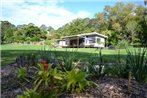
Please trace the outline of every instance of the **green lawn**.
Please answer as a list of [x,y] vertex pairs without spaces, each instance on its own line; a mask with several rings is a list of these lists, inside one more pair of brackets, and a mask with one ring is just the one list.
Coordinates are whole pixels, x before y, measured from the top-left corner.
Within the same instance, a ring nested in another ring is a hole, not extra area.
[[[67,48],[69,49],[61,48],[50,48],[49,46],[37,45],[30,45],[14,44],[3,44],[5,45],[1,45],[1,64],[4,65],[15,62],[16,57],[22,54],[37,53],[38,53],[38,51],[44,50],[44,46],[46,51],[50,51],[56,54],[56,55],[60,55],[61,56],[63,54],[68,53],[64,51],[77,51],[79,55],[78,54],[78,58],[81,58],[88,57],[93,54],[95,53],[99,53],[99,49],[93,48],[78,48],[80,49],[74,48]],[[109,61],[117,59],[117,56],[118,52],[119,51],[115,50],[102,49],[102,53],[104,58]],[[126,53],[125,49],[121,49],[120,52],[122,58],[124,58],[125,55],[126,57]]]

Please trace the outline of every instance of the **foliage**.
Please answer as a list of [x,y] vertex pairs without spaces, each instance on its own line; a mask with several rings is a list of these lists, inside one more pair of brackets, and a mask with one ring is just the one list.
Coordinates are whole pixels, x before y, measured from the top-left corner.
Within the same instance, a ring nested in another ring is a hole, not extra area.
[[136,40],[136,37],[135,36],[139,35],[137,33],[138,23],[135,21],[129,21],[126,25],[126,30],[131,33],[130,35],[131,37],[130,39],[131,41],[132,46],[133,44]]
[[26,42],[30,43],[32,41],[40,41],[48,39],[48,40],[57,39],[58,39],[63,36],[73,35],[92,32],[95,31],[99,33],[104,34],[108,36],[107,45],[111,45],[115,46],[117,43],[123,39],[125,39],[130,43],[133,45],[142,45],[146,46],[147,44],[147,24],[146,11],[146,7],[141,5],[136,5],[132,3],[129,3],[125,4],[121,2],[117,2],[114,6],[110,6],[106,5],[103,11],[104,12],[96,13],[96,14],[94,18],[83,18],[85,19],[79,18],[75,19],[71,22],[64,25],[56,30],[55,30],[50,26],[48,27],[44,25],[44,24],[39,27],[38,27],[31,23],[23,25],[18,25],[16,28],[14,25],[7,21],[1,21],[2,33],[1,40],[2,38],[2,43],[7,42],[5,43],[19,42],[21,43]]
[[121,59],[123,58],[121,58],[120,49],[118,49],[117,56],[116,58],[118,58],[114,61],[116,62],[111,62],[110,64],[105,66],[104,73],[109,76],[120,77],[124,78],[128,78],[129,68],[127,64],[126,63],[126,58]]
[[39,40],[41,39],[36,36],[35,36],[31,38],[31,42],[36,42],[41,41]]
[[105,73],[104,72],[104,63],[102,53],[100,48],[99,54],[98,54],[95,56],[88,59],[89,64],[88,64],[86,69],[83,70],[87,72],[85,73],[87,73],[93,77],[98,77],[96,78],[103,77]]
[[129,42],[126,40],[121,40],[121,42],[120,40],[116,46],[116,48],[120,49],[124,49],[129,47]]
[[55,42],[55,39],[51,38],[53,39],[47,40],[45,41],[45,45],[47,45],[51,47],[54,47],[53,43]]
[[[140,32],[141,28],[142,28],[146,27],[145,20],[144,21],[145,13],[145,7],[141,6],[142,5],[138,6],[132,3],[124,4],[122,2],[118,2],[113,6],[105,6],[103,13],[102,11],[103,16],[102,19],[104,20],[99,20],[97,21],[102,21],[102,23],[100,22],[99,28],[104,28],[104,27],[106,28],[100,31],[109,30],[113,30],[115,32],[116,36],[111,38],[111,40],[115,40],[116,44],[119,40],[126,39],[130,42],[132,42],[132,37],[135,44],[136,42],[135,40],[137,39],[137,43],[138,41],[140,44],[144,39],[138,36],[139,35],[141,36],[141,31],[144,35],[146,31],[144,31],[146,29],[143,29],[143,33],[141,30]],[[96,19],[101,19],[99,15],[98,16],[97,14]],[[143,20],[144,20],[143,24],[139,23]],[[137,19],[138,17],[142,17],[142,19]],[[105,24],[105,25],[102,24],[106,23]],[[146,43],[142,43],[143,44],[145,44]],[[139,11],[140,9],[140,13]]]
[[114,64],[105,68],[105,72],[107,75],[119,77],[128,78],[128,76],[130,72],[132,73],[132,77],[134,77],[136,81],[140,82],[141,83],[147,82],[147,60],[146,55],[147,51],[146,48],[140,49],[142,48],[137,48],[139,49],[134,49],[133,51],[128,49],[126,49],[127,53],[127,57],[125,61],[125,63],[118,59],[118,63],[112,63]]
[[40,29],[45,31],[49,28],[47,27],[46,27],[43,23],[40,27]]
[[73,35],[79,34],[86,33],[94,31],[92,27],[90,27],[91,23],[90,25],[91,21],[89,18],[87,18],[83,19],[79,18],[77,19],[76,19],[69,23],[64,25],[64,26],[60,28],[56,31],[58,34],[62,34],[62,36]]
[[23,67],[22,67],[18,69],[17,72],[17,76],[20,80],[24,80],[26,77],[26,69]]
[[135,48],[134,51],[130,51],[128,48],[127,51],[128,55],[126,64],[127,64],[132,72],[133,75],[138,82],[142,83],[147,82],[147,60],[145,56],[146,56],[147,50],[146,48],[141,49],[141,48],[137,50]]
[[31,54],[22,54],[16,58],[16,62],[19,67],[23,67],[34,66],[37,64],[37,58],[34,53],[29,53]]
[[7,21],[0,21],[1,31],[1,40],[2,42],[0,43],[10,43],[14,42],[14,37],[13,39],[15,29],[16,29],[15,25],[14,25]]
[[39,69],[36,79],[34,83],[34,91],[38,91],[39,89],[39,93],[43,94],[44,95],[53,97],[54,95],[54,97],[58,95],[60,91],[61,90],[57,89],[58,86],[62,80],[62,76],[61,75],[57,70],[57,68],[51,68],[53,67],[45,62],[47,61],[42,61],[42,64],[39,65]]
[[33,90],[29,89],[31,90],[27,89],[28,90],[24,91],[22,95],[17,96],[17,98],[43,98],[41,95]]
[[39,58],[47,61],[47,63],[51,63],[50,60],[54,58],[55,58],[55,54],[51,52],[51,50],[50,49],[46,50],[46,46],[45,45],[41,48],[43,48],[42,51],[39,52]]
[[106,67],[105,68],[104,72],[107,74],[105,75],[117,77],[128,78],[128,71],[127,66],[124,65],[126,64],[116,64]]
[[49,33],[53,33],[55,31],[53,27],[49,26],[47,29],[48,32],[49,30]]
[[66,86],[66,91],[76,92],[80,93],[83,89],[84,91],[84,89],[88,84],[89,86],[89,83],[86,78],[87,76],[85,72],[72,70],[71,71],[67,71],[66,76],[67,79],[64,85]]
[[75,68],[73,67],[75,67],[73,63],[77,61],[77,50],[71,50],[73,51],[67,50],[66,51],[63,55],[61,59],[63,60],[63,63],[60,64],[61,69],[64,71],[69,71],[73,69]]
[[29,42],[27,43],[32,42],[38,42],[46,39],[47,29],[49,29],[44,26],[46,25],[42,25],[40,28],[31,23],[30,23],[27,25],[19,25],[16,27],[14,27],[16,26],[7,21],[1,21],[2,33],[1,40],[2,38],[2,43],[9,43],[16,42],[20,43]]

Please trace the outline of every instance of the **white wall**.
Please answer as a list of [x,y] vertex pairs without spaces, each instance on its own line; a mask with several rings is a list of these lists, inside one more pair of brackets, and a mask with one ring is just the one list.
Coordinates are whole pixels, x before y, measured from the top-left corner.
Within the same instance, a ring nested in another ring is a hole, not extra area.
[[[99,38],[101,40],[95,44],[95,47],[105,47],[105,38],[100,37],[96,37],[98,41]],[[99,42],[100,42],[100,43],[99,44]]]
[[64,40],[60,40],[59,42],[59,46],[67,46],[66,43],[66,41]]

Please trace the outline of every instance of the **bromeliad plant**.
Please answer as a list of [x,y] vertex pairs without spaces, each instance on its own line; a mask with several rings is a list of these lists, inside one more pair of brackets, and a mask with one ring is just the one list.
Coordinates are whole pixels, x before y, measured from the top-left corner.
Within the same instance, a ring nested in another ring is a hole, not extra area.
[[26,89],[26,91],[24,91],[22,95],[18,95],[17,98],[44,98],[42,97],[41,96],[41,95],[33,90],[31,89],[32,90]]
[[24,80],[26,77],[26,71],[24,67],[20,67],[22,68],[18,68],[17,73],[17,77],[22,80]]
[[19,80],[21,85],[22,85],[26,82],[30,82],[28,78],[27,80],[27,72],[25,67],[20,67],[22,68],[18,68],[16,74],[17,72],[17,77]]
[[66,78],[64,79],[66,79],[64,84],[63,87],[65,87],[67,92],[69,92],[69,91],[73,93],[76,92],[80,93],[82,91],[88,86],[90,85],[90,81],[89,81],[86,79],[87,75],[85,72],[72,70],[71,71],[67,71],[65,76]]
[[[55,64],[51,64],[50,62],[52,58],[50,57],[46,59],[43,58],[47,56],[46,52],[42,58],[41,56],[41,63],[38,64],[38,66],[34,66],[35,68],[35,74],[33,79],[35,79],[36,80],[32,80],[34,85],[33,86],[32,90],[26,90],[22,96],[20,98],[55,98],[61,94],[66,92],[75,93],[79,93],[84,90],[86,90],[84,89],[92,83],[86,79],[87,77],[87,73],[83,71],[80,70],[82,69],[76,70],[74,68],[74,61],[75,63],[77,59],[76,55],[77,56],[75,51],[73,51],[69,53],[68,52],[66,56],[65,54],[61,60],[62,62],[61,66],[56,66]],[[34,97],[28,97],[30,96],[36,96]],[[60,65],[60,63],[57,64]]]
[[48,97],[46,98],[54,97],[52,96],[56,97],[59,93],[58,89],[59,90],[58,86],[61,82],[63,80],[61,75],[58,71],[57,68],[51,68],[53,67],[49,64],[46,64],[48,63],[44,60],[43,59],[40,65],[39,64],[39,69],[36,79],[34,83],[34,91],[38,91],[43,95]]

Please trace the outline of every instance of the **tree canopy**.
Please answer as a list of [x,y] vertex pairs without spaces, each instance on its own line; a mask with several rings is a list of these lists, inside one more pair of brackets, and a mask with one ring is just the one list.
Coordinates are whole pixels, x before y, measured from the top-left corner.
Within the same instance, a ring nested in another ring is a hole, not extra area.
[[35,26],[35,24],[31,23],[27,25],[25,24],[16,26],[7,21],[1,21],[2,34],[1,35],[2,42],[16,42],[21,41],[19,42],[30,41],[35,41],[48,40],[57,39],[61,37],[62,36],[66,36],[79,34],[92,32],[95,31],[104,35],[108,36],[108,45],[117,45],[120,41],[125,39],[126,40],[133,45],[147,45],[147,11],[146,13],[147,8],[141,5],[136,5],[132,3],[125,4],[121,2],[117,2],[114,6],[110,6],[106,5],[103,11],[104,12],[96,13],[94,18],[83,18],[85,19],[79,18],[75,19],[69,23],[66,24],[56,30],[50,26],[46,26],[43,24],[39,27]]

